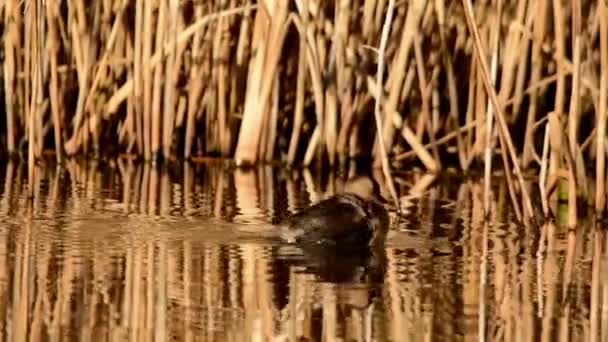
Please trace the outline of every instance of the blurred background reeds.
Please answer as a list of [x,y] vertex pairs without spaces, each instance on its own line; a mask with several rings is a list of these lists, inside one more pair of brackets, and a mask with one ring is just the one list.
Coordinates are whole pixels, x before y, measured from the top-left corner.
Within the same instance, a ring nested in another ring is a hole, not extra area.
[[[576,222],[577,196],[603,213],[606,206],[606,122],[608,94],[608,14],[606,1],[494,0],[490,1],[302,0],[157,1],[9,0],[1,2],[3,113],[6,119],[0,122],[1,152],[22,156],[32,164],[46,152],[54,154],[59,161],[66,156],[81,155],[99,157],[127,154],[149,161],[216,156],[231,157],[241,164],[277,160],[292,165],[344,165],[355,156],[370,156],[378,168],[383,160],[377,133],[381,132],[391,168],[401,170],[414,163],[434,172],[450,166],[465,172],[482,163],[492,170],[492,159],[503,165],[511,184],[512,202],[522,204],[516,211],[531,213],[530,199],[523,189],[519,169],[530,169],[543,180],[550,209],[555,208],[556,186],[571,200],[571,226]],[[378,101],[379,119],[374,118],[374,103]],[[596,191],[585,181],[589,175]]]

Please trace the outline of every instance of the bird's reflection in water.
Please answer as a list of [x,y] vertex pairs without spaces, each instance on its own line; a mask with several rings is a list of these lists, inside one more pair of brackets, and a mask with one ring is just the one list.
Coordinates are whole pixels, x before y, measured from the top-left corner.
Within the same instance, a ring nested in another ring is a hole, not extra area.
[[[297,274],[313,276],[315,283],[336,285],[339,289],[337,294],[339,302],[355,309],[363,309],[368,307],[375,298],[379,296],[383,281],[386,264],[385,250],[377,248],[369,248],[358,245],[350,246],[331,246],[320,244],[302,244],[300,245],[284,245],[277,248],[276,252],[275,267],[282,268],[288,274],[290,270]],[[276,269],[279,273],[283,272]]]
[[319,282],[338,283],[338,284],[351,283],[366,283],[373,284],[382,282],[385,265],[385,254],[383,250],[368,248],[360,246],[330,246],[318,244],[297,245],[292,245],[279,247],[279,259],[285,260],[289,265],[297,267],[300,273],[314,274]]

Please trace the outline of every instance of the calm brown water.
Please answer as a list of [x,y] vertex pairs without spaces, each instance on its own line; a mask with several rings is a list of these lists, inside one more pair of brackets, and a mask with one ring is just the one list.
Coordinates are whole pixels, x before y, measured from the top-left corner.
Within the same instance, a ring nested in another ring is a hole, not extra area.
[[[0,339],[16,341],[127,341],[478,341],[606,341],[608,337],[608,280],[605,233],[584,219],[575,233],[553,224],[535,228],[517,224],[508,208],[508,190],[499,178],[495,183],[491,225],[483,225],[483,183],[475,179],[442,178],[420,198],[404,199],[405,211],[399,219],[394,215],[386,253],[386,272],[378,279],[369,275],[358,259],[326,255],[310,255],[274,242],[272,222],[341,188],[342,178],[265,167],[249,171],[230,170],[219,165],[195,166],[185,165],[161,171],[123,161],[110,165],[68,163],[64,169],[42,164],[37,170],[32,199],[28,199],[27,170],[23,164],[0,165],[1,188],[0,207]],[[401,194],[423,181],[423,175],[413,173],[397,178]]]

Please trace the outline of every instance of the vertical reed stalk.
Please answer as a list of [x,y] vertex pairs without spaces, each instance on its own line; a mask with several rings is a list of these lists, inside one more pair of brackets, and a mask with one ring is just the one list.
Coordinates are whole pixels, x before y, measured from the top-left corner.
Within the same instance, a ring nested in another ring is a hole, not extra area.
[[598,14],[600,30],[599,29],[600,52],[600,84],[598,112],[596,114],[597,125],[596,136],[596,175],[596,185],[595,208],[598,215],[603,214],[606,208],[605,169],[605,146],[604,142],[606,139],[606,122],[608,114],[607,110],[608,74],[608,11],[605,1],[598,1]]
[[263,121],[268,114],[268,104],[274,80],[274,73],[276,72],[288,24],[288,9],[287,4],[281,1],[273,2],[269,0],[268,7],[273,9],[270,13],[263,11],[257,11],[254,27],[253,48],[256,53],[252,58],[248,77],[245,105],[235,156],[238,164],[256,162],[258,158]]
[[[531,60],[532,66],[530,80],[530,84],[536,84],[540,81],[543,62],[541,54],[542,48],[542,44],[546,30],[547,0],[539,0],[535,2],[536,6],[535,10],[534,27],[532,45],[532,53]],[[532,159],[534,146],[533,141],[534,124],[536,120],[536,116],[538,108],[538,89],[534,88],[530,93],[530,103],[527,115],[527,119],[525,131],[523,152],[522,153],[522,167],[527,167]]]
[[522,194],[524,206],[531,217],[533,214],[533,210],[530,198],[524,185],[523,177],[521,172],[521,168],[519,164],[507,125],[505,121],[502,109],[499,104],[496,94],[491,84],[491,80],[483,52],[482,47],[481,40],[478,32],[473,14],[473,8],[470,0],[463,0],[463,5],[465,9],[469,31],[473,34],[475,45],[475,52],[480,63],[482,74],[482,79],[487,92],[489,95],[496,112],[496,114],[501,132],[507,145],[508,150],[514,166],[514,170],[520,184],[520,190]]
[[5,23],[4,32],[4,52],[5,54],[3,66],[3,76],[6,117],[7,133],[7,149],[10,154],[15,153],[16,127],[15,111],[17,102],[15,101],[17,97],[16,86],[16,77],[18,66],[18,58],[17,51],[20,41],[19,28],[21,24],[19,5],[19,1],[15,0],[7,0],[4,4],[4,19]]
[[[195,125],[196,117],[199,111],[199,107],[198,103],[204,87],[202,78],[204,71],[202,67],[203,50],[202,45],[204,35],[201,31],[197,31],[193,37],[192,48],[192,65],[190,69],[188,93],[188,107],[186,117],[186,124],[184,144],[184,157],[190,159],[192,155],[192,148],[195,137]],[[200,3],[195,4],[194,13],[195,17],[199,17],[203,16],[203,12],[204,6]]]
[[275,77],[271,99],[270,113],[269,122],[267,128],[268,133],[267,136],[265,156],[265,161],[272,161],[273,159],[275,148],[275,143],[277,139],[277,130],[280,110],[279,107],[280,87],[279,86],[279,74],[277,73]]
[[[488,99],[487,106],[486,122],[485,133],[486,135],[484,159],[484,215],[486,219],[489,217],[490,212],[491,188],[492,152],[492,145],[494,121],[494,112],[490,98]],[[500,24],[494,26],[490,41],[492,48],[491,71],[491,83],[489,86],[494,90],[497,76],[498,62],[498,45],[500,37]],[[500,23],[502,7],[502,1],[498,0],[498,6],[496,14],[497,22]],[[484,63],[484,58],[478,58],[477,60],[480,64]],[[507,162],[505,168],[509,167]]]
[[[296,95],[294,111],[294,120],[288,153],[288,164],[292,166],[295,160],[304,117],[304,107],[305,85],[307,70],[305,50],[307,48],[305,38],[301,37],[300,36],[298,60],[298,65],[296,89]],[[305,29],[307,26],[307,16],[302,16],[302,25]]]
[[133,101],[135,118],[135,123],[137,134],[137,145],[140,155],[145,153],[144,142],[144,137],[143,118],[144,114],[143,109],[143,73],[144,75],[142,55],[143,37],[144,0],[136,0],[135,26],[134,31],[134,56],[133,63],[134,85],[134,97]]
[[152,141],[151,132],[152,127],[151,118],[153,109],[152,98],[151,100],[153,82],[152,75],[148,70],[145,62],[150,60],[152,54],[153,22],[153,7],[155,3],[151,1],[147,1],[142,4],[143,10],[142,12],[143,16],[141,39],[142,49],[142,65],[140,65],[142,74],[143,111],[143,130],[144,160],[148,161],[151,157],[151,145]]
[[[163,113],[161,113],[161,100],[162,96],[161,92],[163,79],[168,79],[169,75],[165,74],[163,75],[164,68],[162,63],[154,66],[153,76],[154,74],[151,114],[152,115],[151,130],[151,156],[153,161],[157,161],[160,156],[161,124],[161,117]],[[164,55],[164,33],[167,28],[165,16],[167,10],[166,6],[167,2],[166,0],[160,0],[159,3],[155,41],[155,51],[161,55]],[[169,64],[169,60],[164,62]]]
[[56,2],[53,0],[48,0],[45,6],[48,26],[48,32],[47,49],[50,60],[50,76],[51,78],[49,88],[52,116],[53,116],[54,136],[56,158],[57,162],[61,162],[63,149],[61,135],[61,131],[62,127],[61,122],[61,112],[63,108],[62,101],[59,90],[58,69],[58,57],[60,41],[56,22],[59,18],[55,12]]
[[[572,3],[572,33],[573,62],[572,85],[570,103],[570,107],[568,117],[568,132],[569,150],[568,157],[572,152],[575,156],[579,150],[578,141],[578,129],[580,110],[579,106],[580,88],[581,28],[581,9],[579,0],[574,0]],[[575,227],[577,219],[577,198],[576,173],[576,163],[570,161],[568,177],[568,225],[571,229]]]
[[[400,210],[400,204],[390,171],[390,166],[388,160],[383,130],[382,119],[380,113],[381,108],[383,91],[382,86],[383,82],[384,62],[384,55],[388,38],[389,31],[391,27],[393,13],[395,4],[395,0],[389,0],[386,16],[383,26],[378,55],[378,66],[376,78],[379,90],[375,104],[375,108],[374,112],[378,139],[380,142],[380,156],[382,163],[382,170],[390,192],[397,208]],[[390,111],[388,115],[390,118]]]
[[169,40],[173,42],[173,46],[170,50],[168,59],[166,63],[166,71],[165,90],[162,134],[163,132],[162,150],[163,156],[166,160],[170,157],[173,134],[173,130],[175,126],[176,118],[175,110],[176,104],[176,89],[177,77],[179,73],[181,52],[184,47],[177,45],[178,33],[178,29],[182,27],[183,21],[179,12],[179,4],[177,0],[169,0],[170,17],[169,21],[170,29]]
[[[376,145],[380,142],[384,143],[385,150],[391,147],[394,136],[395,128],[393,124],[392,117],[393,113],[397,111],[398,103],[400,97],[404,79],[408,69],[407,65],[413,41],[415,35],[419,34],[419,26],[427,4],[426,0],[414,0],[408,8],[401,35],[401,40],[398,44],[398,48],[391,67],[395,71],[388,82],[387,86],[390,87],[389,94],[386,104],[383,107],[384,118],[383,123],[383,131],[384,133],[383,140],[377,140]],[[378,145],[374,150],[375,156],[374,166],[382,166],[382,150],[377,149]],[[379,84],[380,89],[383,89],[382,84]]]
[[227,102],[229,99],[227,86],[228,78],[229,42],[226,38],[226,32],[229,28],[229,24],[228,19],[220,18],[218,21],[217,26],[214,53],[214,59],[219,61],[219,65],[217,67],[217,97],[218,109],[217,113],[218,117],[219,145],[221,155],[226,156],[229,152],[230,146],[228,126],[228,121],[229,115],[227,107]]
[[[448,93],[450,104],[450,115],[453,121],[453,126],[459,127],[460,109],[459,111],[458,91],[456,83],[456,77],[454,71],[453,61],[453,56],[447,46],[446,39],[445,8],[445,0],[434,1],[434,7],[439,27],[439,33],[442,55],[442,59],[446,74],[448,87]],[[462,136],[459,130],[457,130],[456,139],[460,166],[463,170],[467,170],[469,165]]]
[[[550,145],[551,151],[556,153],[550,153],[549,166],[549,175],[555,174],[562,166],[561,160],[562,154],[562,121],[565,98],[565,79],[563,62],[565,57],[564,45],[565,41],[564,32],[563,13],[562,5],[560,0],[553,0],[553,21],[555,45],[556,72],[557,74],[554,115],[550,117],[549,122],[551,126]],[[559,183],[563,183],[560,179]]]

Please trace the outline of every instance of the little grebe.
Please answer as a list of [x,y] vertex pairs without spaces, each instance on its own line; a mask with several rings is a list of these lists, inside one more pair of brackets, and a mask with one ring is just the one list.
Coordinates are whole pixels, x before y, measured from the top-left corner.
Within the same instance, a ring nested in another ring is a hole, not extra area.
[[293,215],[282,225],[281,238],[290,243],[334,245],[341,247],[351,247],[365,245],[376,247],[383,245],[389,227],[389,217],[386,209],[377,199],[377,189],[369,178],[359,177],[349,181],[346,185],[344,193],[332,196],[313,205]]

